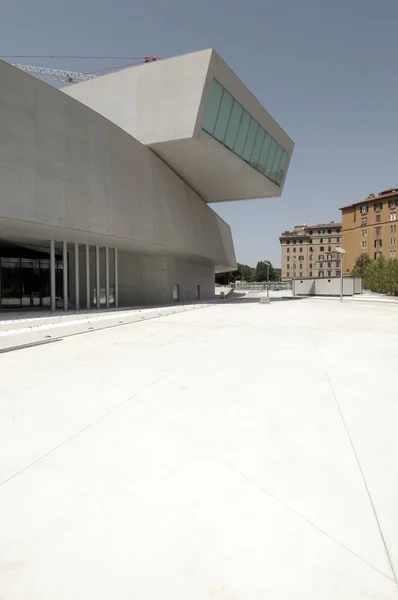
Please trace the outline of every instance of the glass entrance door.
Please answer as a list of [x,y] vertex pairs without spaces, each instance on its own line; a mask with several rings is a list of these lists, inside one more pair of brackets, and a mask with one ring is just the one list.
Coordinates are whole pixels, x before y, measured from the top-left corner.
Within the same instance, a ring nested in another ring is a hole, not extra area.
[[9,308],[20,307],[21,305],[21,279],[20,258],[1,258],[1,306]]
[[[10,309],[17,308],[50,307],[50,261],[46,258],[28,258],[0,257],[0,307]],[[56,297],[61,299],[63,286],[63,261],[56,258]]]
[[40,259],[21,259],[21,302],[23,307],[32,307],[41,305],[40,267]]

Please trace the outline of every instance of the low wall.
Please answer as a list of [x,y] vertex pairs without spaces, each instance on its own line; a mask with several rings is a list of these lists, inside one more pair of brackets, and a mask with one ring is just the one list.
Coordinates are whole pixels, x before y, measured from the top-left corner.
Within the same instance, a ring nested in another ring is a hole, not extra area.
[[357,294],[361,294],[363,290],[362,283],[362,278],[360,277],[354,277],[354,293]]
[[[308,295],[331,296],[339,296],[341,292],[341,279],[338,277],[334,277],[326,278],[312,278],[296,279],[294,286],[296,295]],[[362,279],[357,277],[343,277],[343,296],[351,296],[355,294],[362,293]]]

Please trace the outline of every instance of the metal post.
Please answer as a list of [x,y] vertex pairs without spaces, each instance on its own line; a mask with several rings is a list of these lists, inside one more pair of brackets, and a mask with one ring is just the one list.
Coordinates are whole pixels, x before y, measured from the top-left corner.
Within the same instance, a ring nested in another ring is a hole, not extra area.
[[90,247],[87,243],[85,247],[86,251],[85,253],[86,261],[86,306],[87,310],[90,310],[91,306],[91,298],[90,271]]
[[75,310],[78,311],[80,306],[80,302],[79,275],[79,244],[75,242],[74,246],[75,260],[74,264],[75,278]]
[[269,265],[267,262],[267,297],[269,300],[269,284],[270,286],[269,281]]
[[63,297],[64,311],[68,311],[68,260],[67,247],[67,243],[65,240],[63,243]]
[[110,295],[109,274],[109,248],[105,246],[105,275],[106,295],[106,308],[109,309],[110,305]]
[[341,285],[340,298],[340,302],[343,302],[343,254],[340,254],[340,271]]
[[96,247],[96,308],[100,310],[100,249],[98,245]]
[[114,250],[114,285],[115,287],[114,292],[115,304],[115,308],[118,308],[119,304],[119,286],[118,265],[118,250],[116,247]]
[[50,240],[50,300],[51,312],[55,312],[56,308],[56,284],[55,261],[55,244],[54,240]]
[[293,267],[293,297],[295,300],[296,296],[296,264],[294,264]]

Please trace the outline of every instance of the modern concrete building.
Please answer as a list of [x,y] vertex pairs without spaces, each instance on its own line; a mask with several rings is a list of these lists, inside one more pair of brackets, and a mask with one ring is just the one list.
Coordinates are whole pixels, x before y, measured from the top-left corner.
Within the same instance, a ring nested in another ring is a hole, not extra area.
[[315,225],[301,225],[295,226],[293,231],[285,231],[280,238],[282,253],[282,280],[290,280],[294,278],[335,277],[340,277],[340,258],[335,252],[335,247],[341,244],[341,223],[333,222]]
[[344,273],[351,272],[355,264],[356,259],[362,254],[367,254],[373,260],[383,256],[387,259],[392,258],[397,258],[397,224],[398,188],[392,188],[376,194],[371,194],[362,201],[341,208],[342,214],[342,244],[346,252],[344,259]]
[[281,195],[293,149],[293,142],[232,71],[212,49],[183,56],[133,67],[67,88],[58,90],[5,63],[0,61],[0,132],[0,213],[1,307],[48,305],[81,308],[186,301],[212,297],[214,293],[214,273],[235,270],[236,262],[230,227],[209,207],[208,203]]

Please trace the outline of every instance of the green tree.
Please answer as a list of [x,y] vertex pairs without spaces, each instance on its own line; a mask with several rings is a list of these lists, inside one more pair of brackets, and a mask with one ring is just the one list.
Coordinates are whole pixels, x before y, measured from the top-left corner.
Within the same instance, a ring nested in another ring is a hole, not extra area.
[[242,281],[250,282],[254,280],[254,268],[247,265],[238,263],[238,272],[237,270],[238,275],[237,279],[239,279]]
[[365,253],[366,254],[362,254],[356,259],[354,267],[352,272],[353,276],[364,277],[366,270],[369,265],[371,261],[370,257]]
[[394,295],[398,295],[398,260],[394,259],[387,260],[383,257],[372,261],[367,255],[362,255],[357,258],[352,274],[362,277],[363,285],[364,289],[368,289],[375,292]]
[[274,268],[270,262],[266,261],[259,261],[254,272],[254,281],[258,282],[262,282],[267,281],[267,271],[269,268],[269,281],[277,281],[277,274]]
[[[258,261],[256,268],[241,263],[237,263],[237,270],[232,272],[215,274],[215,283],[222,285],[227,285],[236,281],[255,282],[263,282],[267,280],[267,261]],[[270,262],[269,265],[269,281],[279,281],[281,277],[281,269],[275,269]]]
[[387,293],[398,296],[398,260],[394,259],[390,259],[388,262],[387,274],[388,284],[388,289]]
[[227,285],[234,282],[238,280],[243,281],[249,282],[254,281],[254,268],[244,264],[237,263],[237,270],[233,271],[234,272],[216,274],[215,278],[215,282],[221,285]]

